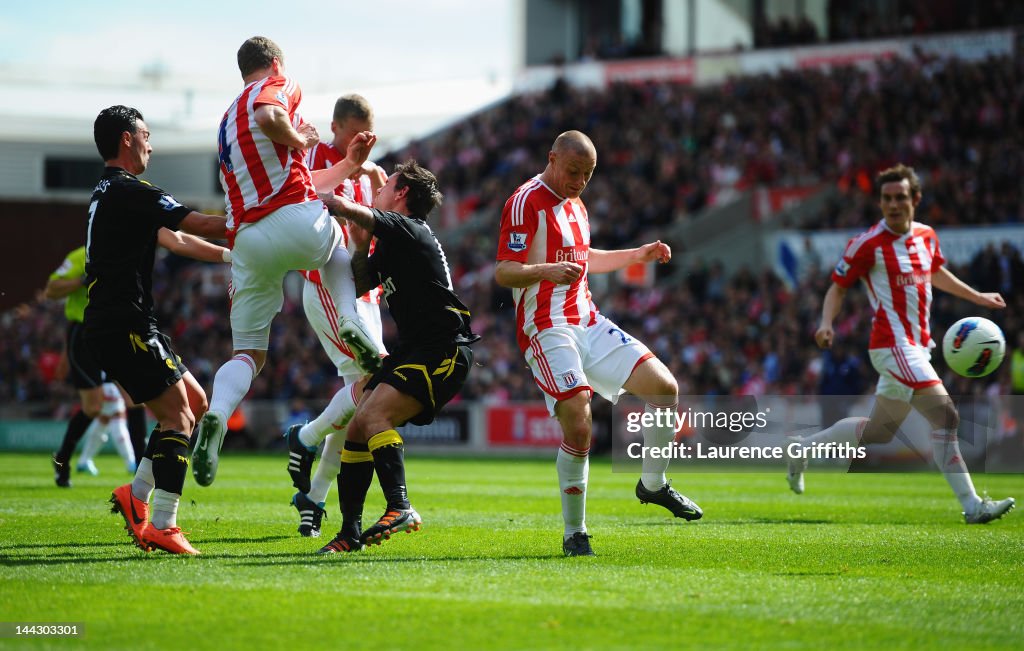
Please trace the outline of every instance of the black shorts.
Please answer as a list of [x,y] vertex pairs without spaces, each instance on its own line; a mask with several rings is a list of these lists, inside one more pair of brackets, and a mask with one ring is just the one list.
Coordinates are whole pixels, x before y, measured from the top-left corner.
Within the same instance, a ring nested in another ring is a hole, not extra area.
[[127,331],[116,334],[92,335],[88,340],[108,378],[120,384],[137,405],[154,399],[182,379],[187,370],[180,358],[171,347],[169,338],[158,331],[153,330],[143,333]]
[[409,420],[412,424],[423,425],[432,422],[443,406],[456,396],[464,384],[473,360],[473,353],[470,347],[450,344],[439,348],[398,351],[384,358],[382,369],[372,376],[363,391],[370,391],[381,383],[390,385],[402,393],[412,397],[425,406],[421,412]]
[[82,322],[69,321],[66,336],[66,349],[68,360],[68,379],[76,389],[83,390],[100,387],[106,379],[101,366],[93,350],[85,341],[83,336],[84,328]]

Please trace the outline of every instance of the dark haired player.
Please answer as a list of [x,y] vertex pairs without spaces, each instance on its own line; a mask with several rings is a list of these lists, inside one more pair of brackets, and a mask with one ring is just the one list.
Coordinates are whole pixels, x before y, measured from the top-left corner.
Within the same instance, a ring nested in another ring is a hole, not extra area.
[[[469,346],[480,338],[470,330],[470,312],[454,293],[449,268],[442,248],[425,219],[442,200],[435,176],[412,160],[398,166],[378,193],[371,209],[336,195],[324,201],[331,211],[367,231],[358,242],[352,265],[358,294],[380,285],[397,326],[399,342],[380,370],[370,378],[347,431],[338,480],[343,523],[336,537],[319,551],[325,553],[356,551],[366,544],[378,544],[395,532],[419,530],[422,520],[409,501],[406,488],[403,441],[396,428],[408,422],[419,425],[430,423],[441,408],[459,392],[468,374],[473,356]],[[365,497],[375,471],[388,504],[384,514],[376,523],[361,531],[361,518]],[[368,256],[369,234],[376,238],[374,253]]]
[[[114,105],[100,112],[94,124],[94,140],[106,166],[89,204],[86,255],[88,302],[84,316],[84,338],[110,379],[121,385],[135,404],[145,404],[158,420],[132,482],[112,491],[113,512],[120,512],[135,543],[143,549],[158,548],[176,554],[198,554],[177,528],[176,514],[187,468],[189,436],[195,424],[196,414],[203,414],[207,405],[205,393],[171,348],[169,339],[157,329],[152,292],[152,273],[157,242],[176,253],[211,262],[230,261],[228,250],[177,230],[207,237],[224,237],[226,218],[193,211],[159,188],[137,178],[146,169],[152,150],[149,130],[138,109]],[[151,521],[148,501],[153,498]]]
[[[823,301],[821,321],[814,338],[821,349],[831,348],[834,336],[833,322],[840,309],[848,289],[863,279],[874,311],[869,349],[871,363],[879,374],[875,405],[869,418],[857,417],[844,418],[825,430],[801,440],[805,448],[821,443],[860,445],[890,442],[912,409],[916,409],[930,424],[934,460],[962,506],[966,524],[983,524],[999,518],[1014,508],[1015,500],[1011,496],[997,501],[978,495],[960,451],[958,439],[959,412],[930,361],[933,342],[928,328],[933,287],[988,309],[1005,309],[1005,301],[999,293],[981,293],[964,283],[946,268],[936,232],[928,225],[915,221],[915,210],[922,198],[921,182],[913,169],[900,163],[879,173],[876,180],[882,219],[870,229],[850,240],[831,277],[832,283]],[[807,456],[801,455],[789,459],[787,480],[794,493],[803,494]]]

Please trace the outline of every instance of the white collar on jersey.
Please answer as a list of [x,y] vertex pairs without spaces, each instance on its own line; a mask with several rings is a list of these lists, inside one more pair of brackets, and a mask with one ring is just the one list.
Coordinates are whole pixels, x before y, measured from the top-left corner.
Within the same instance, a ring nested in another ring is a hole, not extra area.
[[567,200],[567,198],[560,195],[556,192],[549,186],[541,180],[541,175],[539,174],[534,177],[535,180],[543,186],[561,201]]
[[879,221],[879,225],[886,231],[897,237],[898,239],[909,236],[913,233],[914,229],[918,222],[912,220],[910,227],[907,232],[903,233],[896,232],[888,226],[883,219]]

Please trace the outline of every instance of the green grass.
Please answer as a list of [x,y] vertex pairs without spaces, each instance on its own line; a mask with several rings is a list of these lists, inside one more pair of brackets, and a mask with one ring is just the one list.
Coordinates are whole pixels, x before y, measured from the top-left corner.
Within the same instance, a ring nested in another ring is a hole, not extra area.
[[[410,492],[427,528],[355,554],[322,557],[312,554],[340,525],[333,490],[323,539],[298,538],[284,457],[226,455],[214,486],[199,489],[189,477],[179,519],[203,557],[183,558],[133,548],[106,503],[111,488],[127,479],[114,456],[100,457],[101,477],[73,476],[73,490],[55,489],[45,455],[0,454],[0,621],[84,621],[87,635],[82,640],[0,640],[4,648],[200,649],[439,648],[677,649],[682,648],[1019,648],[1024,637],[1024,513],[984,526],[965,526],[946,484],[938,474],[810,474],[805,496],[791,495],[781,474],[675,473],[675,485],[703,506],[706,518],[696,523],[670,520],[658,506],[641,506],[631,494],[637,476],[616,473],[602,460],[592,464],[588,520],[598,558],[563,559],[560,549],[561,522],[553,461],[410,458]],[[976,484],[996,497],[1024,495],[1021,475],[977,475]],[[383,505],[374,485],[366,519],[376,518]]]

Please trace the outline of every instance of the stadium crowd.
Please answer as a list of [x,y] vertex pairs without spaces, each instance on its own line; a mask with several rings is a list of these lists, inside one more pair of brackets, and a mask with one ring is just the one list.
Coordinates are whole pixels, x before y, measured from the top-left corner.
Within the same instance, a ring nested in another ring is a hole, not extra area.
[[[837,184],[843,197],[825,208],[811,228],[863,228],[879,219],[871,181],[874,171],[901,160],[916,167],[924,179],[925,199],[917,214],[941,231],[943,226],[1021,221],[1024,153],[1020,146],[1024,96],[1024,66],[1018,57],[968,63],[919,56],[911,61],[891,60],[872,70],[853,68],[737,78],[712,89],[675,84],[617,85],[605,92],[571,90],[561,83],[545,93],[512,98],[428,139],[418,141],[380,161],[386,169],[411,156],[438,174],[447,201],[435,219],[447,250],[456,290],[474,313],[474,329],[485,337],[462,398],[497,402],[541,398],[515,344],[511,294],[493,282],[493,263],[501,204],[516,186],[539,171],[553,134],[576,127],[592,136],[600,156],[598,169],[585,194],[597,248],[625,247],[750,187]],[[823,361],[812,340],[832,260],[791,289],[768,270],[744,270],[728,278],[719,264],[676,257],[652,288],[638,289],[595,283],[595,300],[611,318],[646,342],[680,379],[680,394],[732,393],[809,394],[820,390]],[[209,387],[218,362],[231,356],[226,268],[161,256],[153,276],[160,320],[201,385]],[[40,302],[0,316],[0,400],[4,402],[42,402],[50,415],[71,403],[72,390],[55,377],[65,328],[59,304]],[[274,321],[271,353],[279,362],[256,378],[250,398],[322,404],[340,383],[303,315],[299,292],[290,290],[281,316]],[[1009,309],[991,316],[1010,334],[1024,330],[1024,265],[1019,251],[1007,247],[987,249],[957,274],[976,287],[1004,293]],[[863,355],[871,312],[863,292],[852,292],[836,329],[855,355]],[[937,296],[932,317],[938,331],[965,313],[950,297]],[[459,230],[459,239],[445,239],[446,230],[472,221],[485,227]],[[385,317],[385,342],[395,335],[389,318]],[[947,385],[951,391],[975,389],[955,381]],[[684,282],[665,282],[670,273]]]
[[935,226],[1021,221],[1021,176],[1024,171],[1024,151],[1019,146],[1024,114],[1024,57],[1005,57],[970,63],[919,55],[913,60],[890,60],[874,70],[845,66],[830,73],[808,70],[734,78],[719,87],[699,88],[677,83],[619,84],[604,92],[573,90],[558,82],[548,93],[517,97],[474,116],[459,125],[386,157],[385,168],[412,155],[437,173],[447,200],[438,219],[444,227],[480,214],[495,221],[507,194],[535,172],[547,151],[551,134],[578,127],[591,135],[600,154],[599,166],[586,195],[597,245],[611,248],[635,242],[643,231],[686,218],[755,185],[795,186],[833,183],[854,193],[830,210],[815,227],[858,227],[876,220],[870,184],[873,173],[901,160],[916,167],[929,189],[919,213]]

